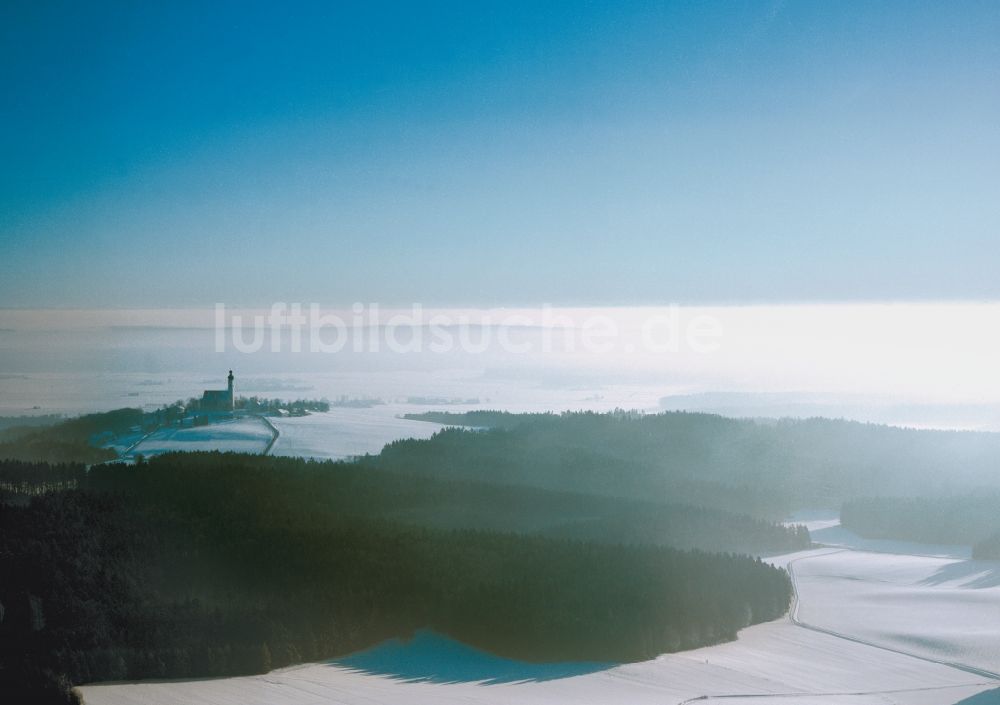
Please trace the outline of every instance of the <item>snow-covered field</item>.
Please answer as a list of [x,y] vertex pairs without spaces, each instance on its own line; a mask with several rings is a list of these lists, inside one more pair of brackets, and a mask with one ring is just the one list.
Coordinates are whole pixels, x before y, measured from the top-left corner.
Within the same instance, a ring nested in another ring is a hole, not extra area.
[[934,661],[948,661],[995,671],[1000,663],[1000,624],[993,620],[1000,609],[995,577],[1000,565],[920,556],[873,554],[834,548],[823,548],[770,558],[775,565],[792,565],[799,594],[798,624],[787,618],[745,629],[735,642],[659,657],[648,662],[605,667],[590,663],[539,667],[492,657],[434,635],[420,635],[407,646],[392,642],[338,661],[287,668],[260,676],[196,681],[95,685],[82,688],[90,705],[117,705],[202,703],[224,705],[316,705],[320,703],[371,704],[505,703],[662,704],[715,699],[771,705],[812,702],[835,705],[987,705],[1000,703],[1000,679]]
[[272,439],[273,432],[263,419],[256,417],[245,417],[206,426],[179,429],[175,428],[160,429],[146,437],[129,451],[128,455],[132,457],[138,454],[148,457],[175,451],[210,451],[214,450],[250,453],[263,453]]
[[[208,703],[223,705],[316,705],[320,703],[426,705],[442,703],[620,703],[660,705],[713,696],[764,704],[815,702],[854,705],[865,703],[920,705],[956,703],[999,684],[979,676],[801,628],[783,620],[746,629],[735,642],[662,657],[646,662],[560,678],[537,673],[529,666],[520,675],[515,667],[496,659],[482,658],[465,674],[446,663],[462,651],[446,640],[416,640],[411,649],[395,648],[396,661],[381,659],[370,669],[348,663],[313,664],[278,670],[262,676],[210,680],[86,686],[82,689],[87,704],[108,705]],[[446,665],[421,672],[411,664],[432,663],[438,655]]]
[[272,455],[298,456],[322,459],[334,459],[380,452],[386,444],[401,438],[427,438],[442,427],[437,424],[400,418],[401,414],[419,411],[411,406],[388,404],[365,408],[334,408],[324,413],[317,412],[302,417],[274,418],[270,419],[281,434],[271,451]]
[[992,671],[1000,671],[1000,562],[897,555],[843,550],[799,560],[792,566],[801,601],[798,618],[809,624],[906,652]]

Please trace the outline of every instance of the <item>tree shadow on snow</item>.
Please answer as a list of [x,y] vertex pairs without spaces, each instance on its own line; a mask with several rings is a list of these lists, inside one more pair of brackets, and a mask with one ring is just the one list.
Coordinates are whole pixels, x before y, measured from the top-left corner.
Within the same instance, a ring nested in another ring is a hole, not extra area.
[[955,703],[955,705],[1000,705],[1000,688],[984,691]]
[[953,581],[958,587],[974,589],[990,588],[1000,586],[1000,562],[968,560],[949,564],[942,567],[932,575],[921,581],[921,585],[933,586]]
[[329,662],[329,665],[342,666],[360,672],[408,681],[441,683],[480,682],[486,685],[527,681],[546,681],[577,676],[609,669],[618,664],[587,662],[532,663],[498,657],[429,631],[418,631],[411,640],[392,639],[365,650]]

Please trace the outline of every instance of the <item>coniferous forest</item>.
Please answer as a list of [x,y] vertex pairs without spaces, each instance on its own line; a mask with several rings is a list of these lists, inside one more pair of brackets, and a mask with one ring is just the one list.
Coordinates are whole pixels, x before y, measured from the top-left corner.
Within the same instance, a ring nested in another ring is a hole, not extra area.
[[[628,661],[734,638],[740,628],[782,615],[791,599],[787,574],[747,556],[681,550],[647,543],[621,544],[493,531],[429,528],[399,518],[407,509],[440,501],[449,486],[363,466],[228,454],[171,454],[134,465],[110,464],[91,468],[3,463],[7,502],[0,506],[0,594],[4,617],[0,625],[1,687],[22,702],[66,700],[68,684],[105,680],[250,674],[302,661],[329,658],[425,627],[501,655],[530,660]],[[35,475],[38,491],[25,493],[25,474]],[[489,488],[464,489],[469,497]]]
[[404,440],[391,444],[379,455],[382,465],[436,477],[490,476],[492,481],[552,488],[573,487],[579,491],[634,498],[669,497],[674,501],[780,519],[801,508],[838,509],[842,503],[859,497],[911,495],[917,487],[926,496],[971,494],[989,487],[1000,491],[1000,433],[919,430],[833,419],[737,419],[702,413],[675,412],[644,414],[624,411],[520,414],[494,411],[476,411],[465,413],[432,412],[407,415],[411,418],[479,429],[476,438],[456,427],[427,440]]

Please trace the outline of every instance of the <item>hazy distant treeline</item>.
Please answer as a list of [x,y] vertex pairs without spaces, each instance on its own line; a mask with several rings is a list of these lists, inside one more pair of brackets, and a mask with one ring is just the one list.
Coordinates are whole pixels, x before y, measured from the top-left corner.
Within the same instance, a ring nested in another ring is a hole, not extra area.
[[67,682],[242,674],[345,653],[426,627],[504,656],[534,660],[632,660],[729,639],[743,626],[782,615],[791,597],[787,574],[748,557],[683,551],[648,545],[625,546],[482,531],[432,530],[385,518],[404,508],[435,504],[446,485],[434,482],[426,494],[415,488],[413,478],[362,467],[237,454],[169,454],[135,466],[109,465],[91,467],[82,488],[34,497],[27,506],[0,505],[0,597],[5,617],[0,623],[0,687],[21,703],[48,687],[55,703]]
[[676,412],[648,415],[625,412],[602,413],[526,414],[482,411],[459,414],[436,412],[408,416],[445,424],[486,429],[473,432],[452,429],[426,441],[400,441],[382,452],[383,465],[441,477],[482,477],[492,481],[552,488],[574,487],[577,491],[694,504],[778,518],[803,507],[839,507],[844,500],[872,495],[901,496],[948,494],[988,486],[1000,488],[1000,434],[914,430],[828,419],[787,419],[775,421],[726,418],[707,414]]
[[45,414],[43,415],[27,416],[23,415],[17,416],[0,416],[0,433],[12,428],[21,429],[28,429],[49,426],[64,420],[64,417],[56,414]]
[[1000,528],[997,531],[977,542],[973,546],[973,558],[987,560],[1000,560]]
[[234,402],[235,409],[259,413],[276,413],[283,410],[293,415],[304,415],[310,412],[328,412],[332,406],[328,400],[309,400],[305,399],[287,400],[252,396],[250,397],[237,397]]
[[884,538],[929,543],[974,545],[977,558],[997,557],[997,538],[1000,534],[1000,492],[986,491],[979,494],[941,497],[877,497],[857,499],[844,504],[841,511],[841,523],[847,528],[867,538]]
[[94,446],[96,437],[123,434],[143,422],[144,414],[140,409],[123,408],[115,411],[83,415],[75,418],[64,420],[42,427],[31,425],[16,425],[0,431],[0,460],[11,459],[33,462],[68,463],[98,463],[116,458],[118,454],[113,450]]

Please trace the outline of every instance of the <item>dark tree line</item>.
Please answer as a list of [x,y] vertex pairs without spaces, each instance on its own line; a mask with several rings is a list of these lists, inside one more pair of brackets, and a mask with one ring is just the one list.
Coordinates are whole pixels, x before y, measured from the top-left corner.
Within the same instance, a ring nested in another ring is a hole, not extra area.
[[[761,490],[686,477],[661,477],[631,459],[635,449],[624,447],[612,458],[608,452],[570,446],[559,428],[552,428],[551,449],[543,439],[533,438],[523,441],[518,434],[500,438],[449,431],[427,443],[405,442],[390,445],[380,456],[361,460],[365,468],[382,468],[422,477],[422,483],[407,482],[426,496],[410,506],[396,508],[409,521],[443,528],[475,528],[515,531],[610,542],[651,543],[719,551],[772,552],[809,546],[808,531],[792,529],[750,515],[760,513],[752,498]],[[79,417],[31,434],[28,448],[8,455],[33,460],[96,462],[114,457],[113,451],[91,447],[93,441],[167,422],[174,412],[184,413],[180,403],[149,413],[128,409]],[[451,483],[431,498],[432,477]],[[621,415],[595,416],[599,423],[618,425]],[[668,490],[659,494],[644,489],[650,482]],[[527,417],[536,423],[559,416]],[[31,452],[37,443],[42,452]],[[582,492],[567,493],[566,487]]]
[[841,524],[864,537],[896,539],[928,543],[961,544],[971,545],[983,541],[984,545],[976,550],[988,553],[988,537],[1000,532],[1000,492],[987,491],[979,494],[944,497],[879,497],[856,499],[845,503],[841,510]]
[[253,396],[251,397],[239,397],[234,401],[237,409],[261,413],[276,413],[280,410],[284,410],[295,416],[305,415],[311,412],[328,412],[332,406],[328,400],[310,400],[302,399],[290,400],[272,399]]
[[[91,467],[79,488],[33,497],[26,506],[0,506],[0,688],[17,702],[56,702],[65,697],[65,684],[105,680],[247,674],[302,661],[329,658],[425,627],[502,655],[531,660],[627,661],[733,638],[743,626],[781,616],[790,601],[788,575],[751,557],[686,551],[651,545],[618,545],[482,531],[429,529],[387,518],[415,505],[405,499],[414,480],[371,468],[227,454],[174,454],[132,466],[115,464]],[[435,489],[428,495],[415,494],[415,502],[432,502]]]
[[54,464],[25,462],[13,460],[0,461],[0,489],[11,495],[21,495],[28,496],[44,494],[49,492],[76,489],[86,481],[86,469],[84,465],[77,463]]

